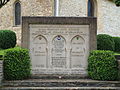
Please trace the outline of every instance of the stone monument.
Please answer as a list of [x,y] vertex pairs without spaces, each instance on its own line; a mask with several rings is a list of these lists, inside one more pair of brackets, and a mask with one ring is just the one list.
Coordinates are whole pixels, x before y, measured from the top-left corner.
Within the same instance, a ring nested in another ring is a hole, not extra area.
[[97,27],[96,18],[78,17],[23,17],[22,20],[22,47],[27,48],[30,50],[30,55],[32,66],[32,74],[36,74],[40,75],[44,74],[49,75],[53,74],[56,75],[77,75],[86,76],[87,74],[87,61],[89,54],[90,51],[96,49],[96,39]]

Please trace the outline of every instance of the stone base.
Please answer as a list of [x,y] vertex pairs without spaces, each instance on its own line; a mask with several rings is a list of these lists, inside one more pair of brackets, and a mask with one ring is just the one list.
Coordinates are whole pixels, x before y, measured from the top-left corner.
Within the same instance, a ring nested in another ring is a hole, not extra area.
[[69,90],[73,89],[80,90],[120,90],[120,82],[118,81],[99,81],[87,79],[74,79],[76,80],[68,79],[55,79],[57,80],[49,79],[29,79],[31,80],[26,80],[10,81],[6,81],[4,82],[4,86],[5,88],[0,89],[1,90],[41,90],[39,89],[46,90]]

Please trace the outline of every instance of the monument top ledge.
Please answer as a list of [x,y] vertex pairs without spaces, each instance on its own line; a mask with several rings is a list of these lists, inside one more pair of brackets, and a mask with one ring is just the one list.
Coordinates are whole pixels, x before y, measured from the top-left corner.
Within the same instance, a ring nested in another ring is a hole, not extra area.
[[[35,23],[39,24],[37,23],[41,24],[39,23],[46,24],[78,24],[76,25],[83,24],[94,24],[95,27],[96,25],[95,29],[97,26],[97,18],[95,17],[54,17],[50,16],[52,17],[48,16],[23,16],[22,19],[23,22],[27,22],[30,24],[30,23],[34,24],[32,23],[37,24]],[[21,23],[23,24],[25,23]]]

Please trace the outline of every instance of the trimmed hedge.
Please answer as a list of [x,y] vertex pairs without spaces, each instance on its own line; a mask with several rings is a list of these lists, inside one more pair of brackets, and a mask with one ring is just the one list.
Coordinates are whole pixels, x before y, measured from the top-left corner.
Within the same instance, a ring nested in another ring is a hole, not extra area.
[[88,60],[88,74],[90,78],[97,80],[117,80],[118,76],[118,65],[117,61],[114,56],[114,53],[111,51],[96,50],[95,50],[91,52]]
[[113,2],[117,5],[115,6],[120,6],[120,0],[113,0]]
[[3,60],[3,55],[0,55],[0,60]]
[[2,49],[6,49],[15,47],[16,43],[16,36],[15,32],[8,30],[0,30],[0,48]]
[[109,35],[105,34],[101,34],[97,35],[97,49],[100,50],[109,50],[114,51],[115,47],[114,39]]
[[120,37],[113,37],[115,44],[115,50],[113,51],[117,52],[120,52]]
[[15,48],[11,48],[13,49],[9,49],[5,50],[4,63],[4,78],[7,80],[19,80],[28,78],[31,74],[31,69],[30,69],[31,67],[29,53],[27,49]]

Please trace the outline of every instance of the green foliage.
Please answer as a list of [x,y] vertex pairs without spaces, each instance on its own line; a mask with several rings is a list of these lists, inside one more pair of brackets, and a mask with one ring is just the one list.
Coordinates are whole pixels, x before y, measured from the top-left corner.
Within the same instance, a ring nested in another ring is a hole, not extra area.
[[11,1],[9,0],[0,0],[0,8],[2,8],[6,3],[7,5],[7,2]]
[[15,32],[8,30],[0,30],[0,48],[2,49],[6,49],[15,47],[16,43],[16,36]]
[[31,73],[31,71],[30,67],[31,67],[29,54],[28,50],[19,48],[11,48],[13,49],[9,49],[5,50],[4,61],[4,78],[7,80],[18,80],[25,79],[29,77]]
[[115,44],[115,50],[113,51],[117,52],[120,52],[120,37],[113,37]]
[[0,60],[3,60],[3,55],[0,55]]
[[115,6],[120,6],[120,0],[113,0],[113,2],[117,5]]
[[114,56],[114,53],[111,51],[96,50],[95,50],[91,52],[88,60],[88,74],[90,78],[97,80],[116,80],[118,77],[118,63]]
[[97,49],[100,50],[109,50],[114,51],[115,47],[114,39],[109,35],[105,34],[101,34],[97,35]]

